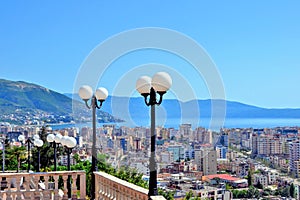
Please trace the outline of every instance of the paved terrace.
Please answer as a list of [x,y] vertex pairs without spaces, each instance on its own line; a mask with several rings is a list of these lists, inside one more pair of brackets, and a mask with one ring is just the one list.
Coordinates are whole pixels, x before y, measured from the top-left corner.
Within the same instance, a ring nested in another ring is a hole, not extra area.
[[[0,195],[0,200],[16,200],[22,199],[35,200],[39,199],[48,200],[57,200],[68,199],[67,184],[68,176],[71,176],[73,181],[71,185],[72,191],[72,199],[86,200],[86,175],[84,171],[59,171],[61,172],[35,173],[0,173],[1,186]],[[110,175],[103,172],[95,172],[96,182],[96,199],[107,200],[148,200],[148,190]],[[161,196],[151,197],[151,200],[166,200]],[[60,189],[59,186],[63,186]]]

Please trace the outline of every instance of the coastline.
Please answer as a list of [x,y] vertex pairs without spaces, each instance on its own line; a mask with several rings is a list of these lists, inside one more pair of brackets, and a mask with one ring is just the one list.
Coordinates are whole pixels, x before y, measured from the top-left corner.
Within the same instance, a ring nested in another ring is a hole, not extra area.
[[[288,127],[300,127],[300,118],[227,118],[224,123],[222,127],[218,127],[212,130],[218,131],[221,128],[265,128]],[[179,129],[181,124],[191,124],[193,129],[197,127],[202,127],[210,129],[212,128],[210,126],[212,121],[210,118],[192,119],[182,119],[172,118],[167,120],[158,118],[156,121],[156,126],[159,127],[172,128]],[[150,123],[149,119],[143,119],[135,120],[131,119],[131,120],[124,122],[115,122],[97,123],[97,127],[101,127],[104,125],[113,124],[117,126],[125,126],[133,128],[136,127],[150,127]],[[53,124],[48,124],[55,130],[74,127],[79,128],[90,126],[92,128],[92,122],[87,122],[81,123],[71,122],[73,123]]]

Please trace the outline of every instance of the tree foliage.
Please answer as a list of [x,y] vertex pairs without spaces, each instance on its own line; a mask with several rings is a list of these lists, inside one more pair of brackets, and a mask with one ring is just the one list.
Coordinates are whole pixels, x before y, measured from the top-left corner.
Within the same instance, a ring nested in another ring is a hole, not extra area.
[[255,187],[251,186],[247,189],[249,190],[232,190],[233,198],[248,198],[246,199],[255,198],[259,198],[261,196],[259,191]]
[[27,152],[25,147],[21,146],[22,147],[14,146],[10,146],[10,147],[5,149],[6,151],[6,155],[5,153],[6,159],[6,164],[5,162],[6,170],[16,170],[18,173],[20,169],[25,169],[24,166],[21,166],[22,162],[26,160],[27,156]]
[[190,200],[193,196],[193,192],[191,190],[187,193],[186,194],[184,200]]
[[252,180],[253,172],[250,168],[248,171],[247,179],[248,183],[248,186],[251,186],[252,184]]
[[166,200],[173,200],[174,198],[175,191],[166,191],[160,188],[158,188],[158,194],[163,196]]
[[290,191],[289,189],[290,193],[290,197],[295,198],[295,187],[293,183],[290,185]]

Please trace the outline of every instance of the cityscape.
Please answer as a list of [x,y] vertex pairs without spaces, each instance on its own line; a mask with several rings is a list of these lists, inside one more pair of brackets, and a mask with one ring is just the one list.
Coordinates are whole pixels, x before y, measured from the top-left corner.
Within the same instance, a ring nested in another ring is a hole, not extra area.
[[300,38],[299,13],[300,2],[296,1],[204,1],[192,0],[187,2],[161,1],[97,1],[83,2],[65,1],[35,2],[31,1],[21,2],[12,0],[0,2],[0,167],[0,200],[40,199],[45,200],[227,200],[235,199],[269,200],[300,200],[300,97],[298,80],[300,72]]
[[[249,128],[223,128],[216,132],[200,127],[193,129],[191,124],[181,124],[178,129],[174,128],[155,127],[157,138],[156,144],[157,172],[158,187],[168,191],[173,191],[174,199],[186,198],[187,194],[192,192],[192,196],[197,196],[203,198],[223,199],[230,198],[251,198],[246,194],[241,194],[244,190],[249,191],[249,186],[255,188],[251,197],[257,198],[262,197],[276,199],[276,196],[298,198],[300,183],[298,179],[300,171],[299,166],[299,127]],[[149,175],[150,127],[120,127],[115,124],[108,124],[97,128],[97,141],[96,145],[97,153],[108,156],[106,162],[114,168],[119,169],[126,167],[134,169],[143,175],[142,180],[149,181]],[[92,160],[91,145],[93,132],[91,127],[51,129],[46,134],[59,134],[76,138],[77,143],[71,154],[71,165],[75,165],[76,161],[73,155],[77,154],[81,160]],[[0,127],[2,137],[8,138],[8,142],[20,147],[23,143],[18,139],[20,135],[25,135],[26,139],[40,133],[40,126],[24,126],[2,123]],[[67,166],[68,162],[67,155],[58,155],[58,166]],[[294,194],[289,193],[294,190]]]

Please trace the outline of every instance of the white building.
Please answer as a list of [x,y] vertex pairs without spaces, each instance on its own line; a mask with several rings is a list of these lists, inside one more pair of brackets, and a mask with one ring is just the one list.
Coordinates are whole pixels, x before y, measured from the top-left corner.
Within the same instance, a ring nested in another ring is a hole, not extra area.
[[276,183],[277,179],[279,176],[278,172],[275,170],[271,170],[269,171],[268,172],[268,184],[271,185]]
[[254,174],[254,185],[258,184],[259,182],[263,187],[267,187],[268,185],[268,177],[264,175],[260,174]]

